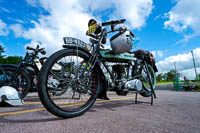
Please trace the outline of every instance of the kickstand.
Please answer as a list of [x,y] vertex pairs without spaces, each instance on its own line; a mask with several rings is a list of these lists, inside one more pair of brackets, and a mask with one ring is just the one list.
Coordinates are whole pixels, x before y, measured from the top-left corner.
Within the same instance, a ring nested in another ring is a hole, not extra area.
[[[135,99],[135,104],[139,103],[138,102],[137,98],[138,100],[138,92],[134,93],[136,94]],[[153,100],[154,98],[152,93],[151,96],[151,103],[150,103],[152,107],[153,103]]]
[[135,104],[137,104],[137,100],[138,92],[134,93],[136,94],[135,99]]
[[153,101],[154,97],[153,98],[153,93],[151,93],[151,107],[153,105]]

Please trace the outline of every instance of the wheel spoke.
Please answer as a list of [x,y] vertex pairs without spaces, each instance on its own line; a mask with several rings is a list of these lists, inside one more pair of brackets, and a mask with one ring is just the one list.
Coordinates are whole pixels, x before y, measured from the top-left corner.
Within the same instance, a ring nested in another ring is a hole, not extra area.
[[[96,84],[95,86],[96,80],[95,75],[94,73],[89,75],[85,73],[87,73],[85,68],[83,64],[85,61],[85,59],[80,57],[76,55],[73,55],[65,56],[55,61],[55,62],[49,73],[49,74],[53,80],[57,80],[58,82],[59,83],[50,89],[49,88],[49,92],[50,94],[52,90],[56,93],[53,95],[49,95],[52,100],[52,101],[58,108],[62,108],[63,110],[70,111],[77,110],[83,107],[89,101],[91,97],[93,97],[96,92],[95,87],[96,89]],[[63,104],[58,104],[61,103],[72,104],[71,106],[63,108],[62,107]],[[55,72],[54,68],[59,68],[60,71],[56,72]],[[58,93],[61,89],[64,93],[62,94]],[[61,98],[56,98],[58,97],[63,97]],[[66,92],[63,91],[65,90]]]

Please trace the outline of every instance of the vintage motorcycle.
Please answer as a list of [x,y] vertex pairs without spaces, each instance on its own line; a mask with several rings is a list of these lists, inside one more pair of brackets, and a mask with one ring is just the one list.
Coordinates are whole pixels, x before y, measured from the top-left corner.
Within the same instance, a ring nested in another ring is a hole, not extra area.
[[[110,90],[115,91],[119,95],[127,95],[127,93],[132,92],[140,93],[143,97],[156,97],[154,90],[156,82],[155,71],[157,71],[155,64],[148,61],[150,59],[146,55],[130,52],[131,48],[135,45],[136,37],[128,28],[124,27],[115,28],[116,25],[124,23],[125,19],[121,20],[106,22],[98,24],[95,20],[91,19],[88,24],[89,29],[86,34],[90,37],[90,44],[84,42],[78,39],[69,37],[64,37],[64,42],[63,49],[50,56],[42,67],[38,80],[38,91],[40,99],[45,108],[53,114],[60,117],[66,118],[75,117],[81,115],[91,108],[97,98],[108,99],[106,92]],[[115,32],[119,32],[111,37],[110,41],[112,50],[103,48],[106,42],[108,34]],[[112,31],[107,31],[103,26],[110,26]]]
[[37,89],[37,77],[42,65],[47,58],[45,57],[39,58],[38,55],[40,53],[44,55],[47,52],[43,49],[45,48],[39,48],[39,46],[38,44],[36,48],[26,47],[27,50],[31,50],[32,52],[28,53],[30,52],[27,51],[25,56],[23,60],[22,60],[17,64],[1,64],[0,67],[0,87],[5,86],[10,86],[16,89],[19,93],[20,94],[22,99],[27,95],[30,90],[32,91]]

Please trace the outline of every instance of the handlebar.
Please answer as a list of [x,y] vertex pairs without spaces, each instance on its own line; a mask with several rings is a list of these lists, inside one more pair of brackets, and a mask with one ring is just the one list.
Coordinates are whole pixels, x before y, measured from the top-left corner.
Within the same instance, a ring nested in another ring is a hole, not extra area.
[[35,49],[28,46],[26,48],[27,50],[31,50],[35,51]]
[[127,19],[120,19],[122,20],[111,21],[107,22],[103,22],[102,25],[102,26],[113,25],[124,23],[126,20]]
[[44,48],[40,48],[39,50],[39,45],[37,45],[36,49],[28,46],[26,48],[27,50],[31,50],[35,52],[37,53],[35,54],[39,53],[44,54],[42,55],[46,54],[46,52]]

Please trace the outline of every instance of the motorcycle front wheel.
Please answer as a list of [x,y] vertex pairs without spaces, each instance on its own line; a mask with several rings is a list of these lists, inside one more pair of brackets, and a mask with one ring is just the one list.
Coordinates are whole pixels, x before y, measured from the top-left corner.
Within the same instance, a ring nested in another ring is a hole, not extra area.
[[55,53],[49,57],[42,67],[39,75],[38,84],[38,89],[39,97],[42,103],[47,110],[58,117],[67,118],[75,117],[81,115],[91,108],[95,101],[97,97],[99,90],[99,83],[100,77],[98,73],[98,69],[95,67],[90,71],[90,67],[87,65],[90,55],[84,51],[73,49],[64,49]]
[[21,97],[22,100],[26,95],[27,95],[29,91],[31,86],[31,82],[30,78],[27,73],[22,70],[15,67],[8,66],[4,66],[4,68],[3,66],[0,72],[0,87],[5,86],[10,86],[16,89],[19,93]]
[[[141,80],[143,84],[143,91],[140,92],[140,96],[141,95],[145,97],[150,97],[152,93],[149,79],[147,74],[148,74],[149,71],[149,73],[150,79],[154,90],[156,86],[156,78],[155,73],[152,67],[150,66],[152,65],[147,64],[147,69],[144,67],[146,66],[142,66],[141,73],[140,81]],[[148,69],[148,71],[147,70]]]

